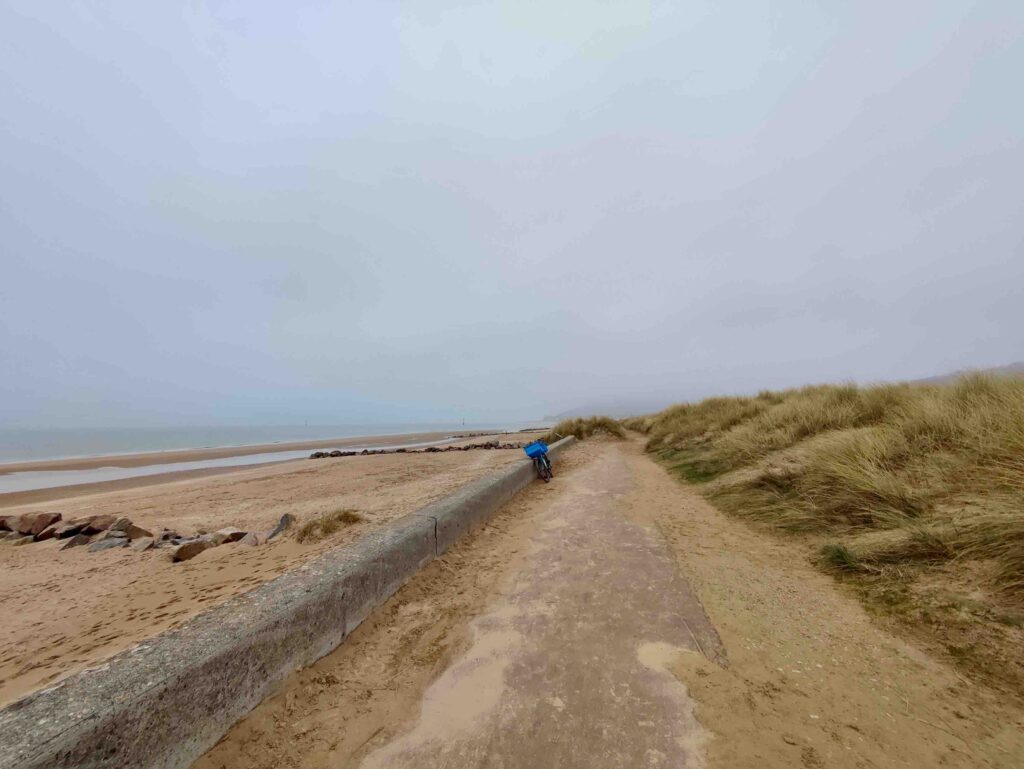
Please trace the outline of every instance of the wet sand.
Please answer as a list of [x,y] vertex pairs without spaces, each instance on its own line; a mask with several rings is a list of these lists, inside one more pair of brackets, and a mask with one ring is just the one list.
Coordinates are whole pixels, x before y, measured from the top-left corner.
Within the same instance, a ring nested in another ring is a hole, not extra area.
[[0,464],[0,475],[17,472],[75,470],[85,470],[106,467],[133,467],[270,453],[293,450],[340,449],[353,446],[373,448],[381,446],[438,441],[450,437],[469,436],[470,431],[456,432],[430,432],[344,438],[226,447],[202,448],[130,454],[34,461]]
[[[0,465],[0,476],[23,472],[56,472],[70,470],[80,471],[111,467],[130,468],[265,454],[287,451],[363,447],[367,448],[424,443],[460,443],[466,436],[479,434],[465,431],[452,433],[436,432],[349,438],[316,441],[186,450],[84,458],[37,461]],[[190,480],[239,471],[239,466],[170,471],[157,474],[3,493],[0,493],[0,509],[29,504],[42,504],[82,495],[144,487],[180,480]]]

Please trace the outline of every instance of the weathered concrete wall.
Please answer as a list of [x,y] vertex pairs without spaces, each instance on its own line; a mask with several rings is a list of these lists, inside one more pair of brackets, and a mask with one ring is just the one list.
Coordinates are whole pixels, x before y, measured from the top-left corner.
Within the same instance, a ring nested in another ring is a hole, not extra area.
[[[46,769],[106,767],[177,769],[189,766],[288,675],[331,652],[380,604],[470,527],[490,516],[535,477],[531,462],[524,462],[468,485],[456,493],[407,516],[349,546],[334,551],[114,657],[101,666],[81,672],[48,689],[32,694],[0,711],[0,769]],[[550,447],[553,458],[574,440],[570,437]]]

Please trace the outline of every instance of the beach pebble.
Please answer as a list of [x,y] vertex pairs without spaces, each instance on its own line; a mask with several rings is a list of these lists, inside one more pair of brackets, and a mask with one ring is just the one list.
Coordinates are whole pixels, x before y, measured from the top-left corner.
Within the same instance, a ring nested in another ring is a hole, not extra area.
[[155,541],[153,537],[142,537],[134,540],[131,545],[132,549],[139,552],[147,550],[154,547]]
[[122,548],[128,546],[128,540],[125,535],[120,537],[111,537],[97,541],[90,545],[89,552],[96,552],[108,549],[117,548]]
[[91,538],[84,534],[76,534],[69,538],[61,548],[61,550],[65,550],[74,547],[87,544],[91,542]]

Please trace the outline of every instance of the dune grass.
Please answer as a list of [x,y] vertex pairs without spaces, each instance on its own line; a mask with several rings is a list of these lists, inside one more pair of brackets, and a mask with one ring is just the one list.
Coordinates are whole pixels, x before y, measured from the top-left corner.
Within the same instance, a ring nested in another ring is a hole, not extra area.
[[321,540],[341,529],[364,520],[364,517],[354,510],[348,509],[338,509],[321,515],[304,523],[296,532],[296,540],[300,542],[313,542]]
[[800,538],[816,564],[851,586],[870,611],[887,619],[970,675],[978,675],[997,688],[1024,696],[1024,660],[1016,651],[1024,642],[1024,379],[975,374],[945,385],[816,386],[744,397],[717,398],[674,406],[660,413],[622,421],[625,428],[647,434],[647,448],[681,479],[693,484],[721,510]]
[[606,416],[591,416],[593,417],[566,419],[557,423],[542,439],[549,444],[571,435],[581,440],[597,435],[604,435],[621,439],[625,437],[625,432],[622,425],[616,420]]
[[994,586],[1024,599],[1024,379],[975,374],[946,385],[817,386],[745,397],[716,398],[674,406],[659,414],[624,421],[626,427],[648,434],[648,447],[684,480],[704,484],[703,491],[722,508],[783,529],[818,533],[826,538],[820,562],[827,567],[847,572],[912,561],[989,560],[995,563]]

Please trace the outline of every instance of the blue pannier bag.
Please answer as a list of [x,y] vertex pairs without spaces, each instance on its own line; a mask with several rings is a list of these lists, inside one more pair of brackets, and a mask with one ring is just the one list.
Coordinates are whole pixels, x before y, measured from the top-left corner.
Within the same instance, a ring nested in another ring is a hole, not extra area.
[[532,459],[536,458],[547,453],[548,449],[548,445],[542,441],[538,440],[531,443],[524,447],[524,450],[527,456]]

